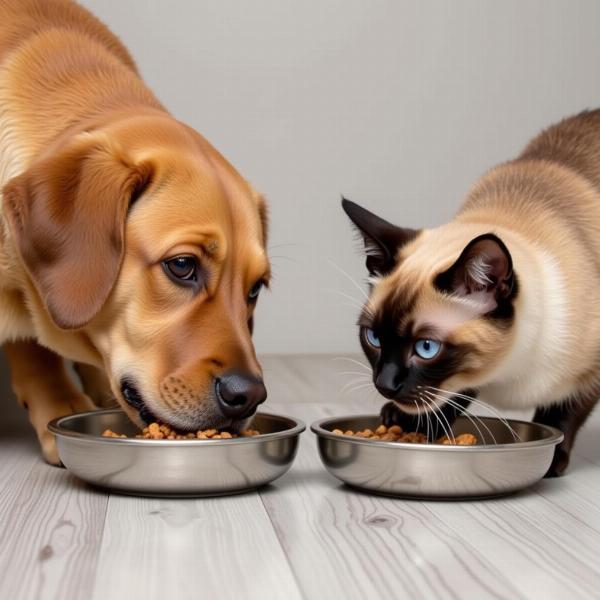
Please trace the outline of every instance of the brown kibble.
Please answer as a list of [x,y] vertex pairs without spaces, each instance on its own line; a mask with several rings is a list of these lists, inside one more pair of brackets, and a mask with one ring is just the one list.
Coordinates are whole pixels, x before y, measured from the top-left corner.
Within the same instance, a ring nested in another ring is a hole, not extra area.
[[467,433],[466,433],[458,436],[457,436],[455,440],[457,445],[476,445],[477,443],[477,439],[474,435]]
[[[374,440],[420,444],[427,444],[428,440],[426,435],[420,432],[404,432],[400,426],[394,425],[388,428],[381,423],[374,431],[368,428],[355,432],[347,429],[344,433],[341,429],[335,429],[331,432],[337,435],[344,435]],[[473,445],[477,444],[477,438],[471,434],[462,434],[456,437],[455,442],[449,440],[447,436],[442,436],[435,442],[439,444]]]
[[256,430],[251,429],[247,429],[242,431],[240,434],[243,437],[253,437],[257,435],[260,435],[260,432]]
[[427,436],[419,432],[409,432],[402,435],[399,441],[407,443],[427,443]]
[[[154,422],[143,428],[141,432],[132,437],[139,439],[146,439],[159,440],[163,439],[174,440],[181,440],[198,439],[202,440],[211,439],[231,439],[239,437],[251,437],[260,435],[260,431],[253,429],[247,429],[237,434],[226,431],[220,432],[216,429],[199,430],[196,432],[179,432],[168,425]],[[101,435],[105,437],[120,438],[127,438],[128,436],[116,433],[107,428]]]

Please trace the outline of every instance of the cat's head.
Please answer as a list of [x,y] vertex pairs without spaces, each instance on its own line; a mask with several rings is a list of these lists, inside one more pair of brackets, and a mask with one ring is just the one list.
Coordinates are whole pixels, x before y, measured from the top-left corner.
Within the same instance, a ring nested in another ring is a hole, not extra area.
[[472,225],[454,223],[431,230],[414,230],[397,227],[344,198],[343,208],[360,233],[364,243],[369,274],[370,294],[358,321],[361,345],[373,369],[373,380],[378,391],[408,413],[441,407],[447,394],[440,394],[439,389],[454,392],[477,388],[488,381],[491,374],[510,350],[514,339],[515,301],[519,289],[510,252],[502,240],[492,232],[476,231]]

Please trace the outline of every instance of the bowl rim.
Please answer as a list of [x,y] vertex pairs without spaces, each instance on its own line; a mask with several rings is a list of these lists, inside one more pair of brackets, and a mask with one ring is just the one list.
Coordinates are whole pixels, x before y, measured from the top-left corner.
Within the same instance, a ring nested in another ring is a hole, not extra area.
[[119,413],[127,417],[126,413],[120,408],[110,408],[71,414],[56,418],[48,423],[47,429],[58,437],[88,442],[110,444],[120,444],[142,446],[193,446],[200,447],[204,445],[210,446],[255,443],[259,443],[292,437],[301,434],[306,428],[305,423],[299,419],[274,413],[258,412],[255,416],[260,416],[291,421],[294,425],[288,429],[281,431],[258,435],[251,437],[242,437],[227,439],[190,439],[178,440],[126,438],[113,438],[100,435],[88,434],[64,429],[63,424],[67,421],[81,419],[91,416],[95,417],[112,413]]
[[[396,442],[392,443],[388,441],[339,435],[327,430],[325,426],[347,419],[379,418],[379,415],[367,414],[359,414],[355,415],[344,415],[319,419],[310,424],[310,430],[320,438],[325,438],[346,443],[368,445],[375,447],[384,447],[390,449],[408,450],[424,452],[430,451],[441,452],[484,452],[513,451],[557,445],[564,440],[564,433],[553,427],[535,422],[516,419],[506,419],[509,423],[534,425],[547,431],[548,436],[534,441],[497,444],[487,444],[466,446],[434,444],[419,444],[403,442]],[[484,420],[493,421],[501,420],[495,417],[479,417]]]

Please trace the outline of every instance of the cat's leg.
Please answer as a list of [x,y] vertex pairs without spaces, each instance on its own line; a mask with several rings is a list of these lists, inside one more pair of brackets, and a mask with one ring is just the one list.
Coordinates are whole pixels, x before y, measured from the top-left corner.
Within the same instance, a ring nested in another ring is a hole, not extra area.
[[94,366],[82,363],[74,363],[74,368],[81,382],[85,394],[91,398],[97,407],[104,408],[116,408],[118,404],[113,393],[108,379],[104,371]]
[[[447,434],[448,430],[462,411],[446,402],[439,408],[434,411],[428,409],[423,405],[421,405],[421,414],[410,414],[402,410],[394,401],[386,403],[382,408],[381,413],[382,423],[388,427],[394,425],[399,425],[405,431],[409,432],[414,431],[418,431],[425,434],[429,433],[429,439],[434,440],[442,436]],[[458,404],[462,409],[466,409],[471,402],[461,395],[452,397],[453,404]],[[470,391],[467,394],[474,398],[474,392]],[[464,396],[468,396],[465,392]]]
[[62,357],[32,341],[7,342],[3,347],[10,365],[12,387],[21,405],[28,410],[29,419],[36,432],[45,460],[50,463],[56,465],[60,464],[54,436],[48,432],[47,425],[49,421],[60,416],[95,408],[91,400],[77,389],[69,377]]
[[598,399],[597,394],[590,394],[589,396],[575,400],[568,399],[562,403],[536,409],[533,421],[552,426],[562,431],[564,435],[564,441],[556,447],[553,460],[545,477],[557,477],[563,475],[569,463],[571,451],[578,431],[590,414]]

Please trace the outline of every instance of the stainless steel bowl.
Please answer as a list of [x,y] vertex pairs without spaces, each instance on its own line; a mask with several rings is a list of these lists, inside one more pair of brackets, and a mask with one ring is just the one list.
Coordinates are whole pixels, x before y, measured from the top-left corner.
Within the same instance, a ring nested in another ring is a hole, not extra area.
[[57,419],[48,424],[49,430],[56,435],[59,454],[64,465],[78,477],[94,485],[129,494],[155,496],[208,496],[232,494],[250,490],[271,482],[285,473],[291,465],[296,455],[299,435],[306,427],[301,421],[278,415],[260,413],[255,416],[252,426],[263,433],[256,437],[214,440],[151,440],[131,438],[110,438],[100,436],[106,428],[128,435],[134,435],[139,432],[120,409],[81,413]]
[[380,441],[333,434],[332,429],[359,431],[366,428],[375,429],[380,422],[379,416],[348,416],[321,420],[312,424],[311,429],[317,435],[319,452],[324,465],[330,473],[350,486],[378,493],[403,497],[436,498],[468,498],[504,495],[530,486],[542,478],[551,464],[555,446],[563,440],[563,434],[554,428],[539,424],[515,420],[507,420],[518,436],[517,441],[500,419],[482,417],[478,427],[464,417],[457,419],[453,427],[453,434],[473,433],[482,444],[471,446],[455,446],[436,444],[415,444]]

